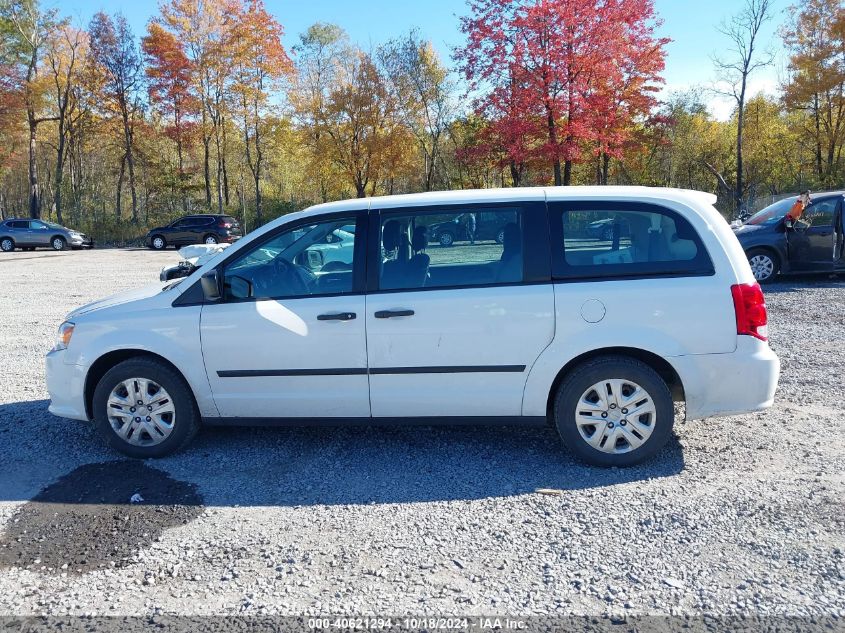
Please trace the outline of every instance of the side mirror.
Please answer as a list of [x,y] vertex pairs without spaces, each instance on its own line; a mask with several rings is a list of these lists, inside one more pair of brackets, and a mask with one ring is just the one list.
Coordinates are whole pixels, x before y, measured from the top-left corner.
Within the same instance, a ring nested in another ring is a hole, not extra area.
[[216,301],[220,300],[221,296],[219,278],[217,270],[214,270],[201,276],[201,284],[204,296],[207,301]]

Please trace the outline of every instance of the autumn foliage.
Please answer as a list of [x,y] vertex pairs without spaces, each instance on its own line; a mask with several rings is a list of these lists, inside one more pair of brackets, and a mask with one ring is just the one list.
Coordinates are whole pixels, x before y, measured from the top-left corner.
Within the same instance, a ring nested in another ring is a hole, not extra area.
[[648,114],[656,103],[655,95],[664,65],[664,46],[669,40],[654,37],[656,18],[651,0],[558,0],[554,1],[494,0],[470,0],[471,15],[461,21],[468,43],[457,55],[471,88],[483,93],[476,106],[491,122],[490,139],[505,155],[516,177],[525,162],[532,161],[552,165],[555,184],[571,184],[572,165],[591,154],[606,158],[619,157],[637,121]]
[[[421,32],[413,30],[364,46],[352,41],[340,25],[316,23],[300,34],[284,34],[285,15],[273,15],[261,0],[164,0],[138,34],[119,13],[99,12],[86,24],[76,24],[36,0],[0,1],[0,217],[40,214],[91,232],[101,239],[128,239],[184,213],[211,211],[237,215],[249,230],[278,215],[314,203],[349,197],[456,188],[616,183],[685,187],[719,192],[726,210],[798,189],[842,186],[845,131],[845,11],[838,0],[802,0],[791,9],[780,36],[789,60],[781,95],[744,95],[729,120],[717,120],[708,109],[708,92],[667,93],[662,83],[668,43],[652,0],[467,0],[459,25],[465,40],[446,60]],[[740,0],[739,5],[758,6],[764,0]]]

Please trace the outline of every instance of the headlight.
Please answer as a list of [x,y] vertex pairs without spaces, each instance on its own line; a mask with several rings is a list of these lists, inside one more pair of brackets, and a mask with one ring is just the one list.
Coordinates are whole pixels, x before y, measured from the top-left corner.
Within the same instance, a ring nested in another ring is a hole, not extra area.
[[63,322],[58,329],[56,343],[54,347],[54,351],[66,349],[70,342],[75,326],[75,324],[71,322]]

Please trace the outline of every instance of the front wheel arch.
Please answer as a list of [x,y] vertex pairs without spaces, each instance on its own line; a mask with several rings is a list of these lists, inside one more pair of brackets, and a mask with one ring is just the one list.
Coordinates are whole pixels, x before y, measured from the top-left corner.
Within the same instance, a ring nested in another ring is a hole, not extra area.
[[146,358],[155,360],[167,366],[181,377],[190,388],[196,406],[196,397],[187,378],[182,371],[166,358],[151,352],[135,349],[127,349],[109,352],[99,357],[91,366],[86,375],[84,389],[84,400],[86,414],[89,420],[93,420],[93,399],[96,388],[103,376],[112,368],[124,361],[137,358]]
[[625,357],[640,361],[654,369],[667,385],[672,395],[673,400],[677,402],[685,402],[685,393],[682,381],[677,372],[671,364],[663,358],[655,353],[637,348],[619,347],[606,347],[584,353],[570,360],[560,369],[555,378],[548,393],[546,410],[549,423],[553,423],[554,401],[560,385],[572,371],[583,364],[598,357],[609,356]]

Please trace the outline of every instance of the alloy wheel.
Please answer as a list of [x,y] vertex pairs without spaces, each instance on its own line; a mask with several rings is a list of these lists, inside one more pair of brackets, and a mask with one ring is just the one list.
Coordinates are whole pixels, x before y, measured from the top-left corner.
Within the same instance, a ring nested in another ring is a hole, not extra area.
[[117,436],[129,444],[136,446],[154,446],[166,440],[173,431],[176,420],[175,406],[168,392],[159,384],[149,379],[138,377],[124,380],[116,385],[112,390],[107,401],[107,414],[110,425]]
[[773,259],[768,255],[762,253],[752,256],[749,260],[753,275],[757,281],[767,281],[774,273],[775,265]]
[[6,238],[0,242],[0,250],[6,252],[10,252],[14,250],[14,244],[11,239]]
[[655,428],[656,416],[656,407],[650,394],[638,384],[626,379],[613,378],[597,382],[584,391],[578,401],[575,413],[575,420],[578,431],[583,440],[593,448],[605,453],[618,454],[630,452],[641,446],[648,440]]

